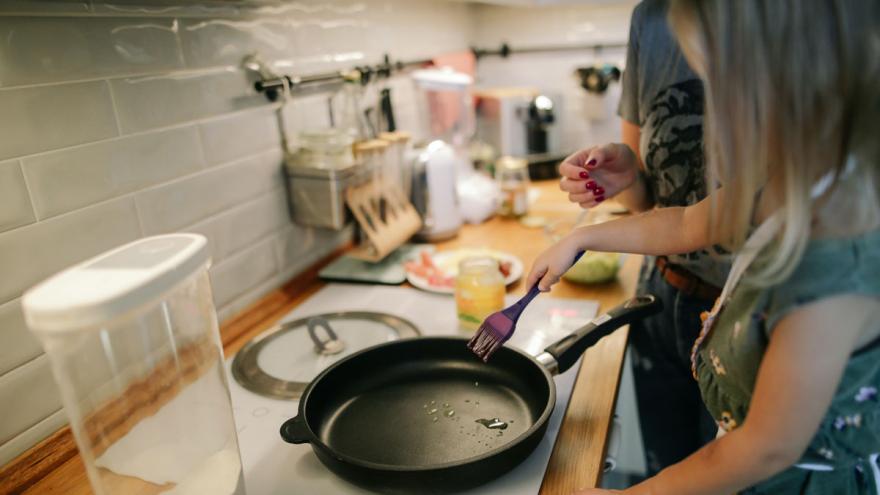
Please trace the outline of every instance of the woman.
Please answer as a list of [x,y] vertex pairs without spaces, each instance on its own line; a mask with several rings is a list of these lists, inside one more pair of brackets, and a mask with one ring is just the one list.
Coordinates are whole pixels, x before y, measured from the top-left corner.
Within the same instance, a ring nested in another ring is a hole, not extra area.
[[[707,406],[720,427],[718,438],[692,455],[623,494],[880,494],[880,205],[880,84],[880,7],[876,2],[853,0],[675,0],[670,11],[671,24],[691,64],[707,85],[706,144],[710,184],[720,185],[708,198],[692,206],[669,208],[577,230],[538,257],[528,279],[546,290],[564,272],[575,253],[583,249],[639,252],[647,254],[678,253],[720,244],[737,255],[721,296],[706,320],[692,350],[692,370]],[[589,495],[612,493],[604,490],[586,490]]]
[[[703,155],[703,85],[684,58],[666,22],[667,0],[645,0],[635,7],[631,20],[626,69],[623,76],[620,108],[623,143],[587,148],[569,157],[560,165],[561,189],[569,193],[569,199],[587,209],[612,197],[636,214],[657,207],[688,206],[704,199],[707,193]],[[658,297],[665,304],[663,313],[631,325],[630,344],[634,381],[647,473],[652,475],[690,455],[714,437],[715,424],[702,402],[698,386],[690,374],[690,348],[699,331],[699,315],[711,307],[726,277],[729,264],[705,250],[645,259],[638,290]]]

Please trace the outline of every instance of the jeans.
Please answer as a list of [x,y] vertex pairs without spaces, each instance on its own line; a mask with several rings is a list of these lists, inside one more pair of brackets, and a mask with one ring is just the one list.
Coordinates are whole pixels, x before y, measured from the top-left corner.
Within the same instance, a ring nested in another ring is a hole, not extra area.
[[654,265],[653,258],[646,258],[639,286],[639,294],[652,294],[660,299],[664,306],[663,312],[630,325],[630,344],[639,419],[644,446],[648,476],[652,476],[664,468],[683,459],[713,439],[718,427],[703,403],[698,384],[691,374],[690,351],[701,327],[700,313],[709,310],[714,302],[686,295],[667,283]]

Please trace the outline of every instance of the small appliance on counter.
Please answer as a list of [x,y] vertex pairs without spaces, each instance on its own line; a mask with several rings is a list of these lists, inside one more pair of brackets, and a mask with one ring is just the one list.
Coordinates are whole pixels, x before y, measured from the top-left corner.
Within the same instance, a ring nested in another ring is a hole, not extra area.
[[483,88],[474,92],[478,99],[477,108],[477,135],[496,150],[498,155],[525,157],[529,155],[558,152],[558,129],[553,124],[559,111],[561,97],[553,95],[543,94],[536,88],[524,87],[499,87],[497,88]]
[[542,94],[535,97],[530,103],[528,107],[526,121],[527,150],[529,154],[548,153],[550,150],[550,130],[552,125],[555,121],[554,106],[554,102],[547,96]]
[[244,495],[244,481],[217,320],[208,274],[209,257],[206,237],[193,234],[172,234],[140,239],[67,269],[28,291],[21,301],[28,327],[39,337],[45,349],[94,492],[107,495],[137,493],[206,493],[222,495]]
[[435,140],[423,148],[416,148],[417,157],[413,160],[411,193],[413,204],[423,219],[423,225],[416,235],[418,239],[430,242],[436,242],[456,237],[463,223],[456,185],[456,171],[460,168],[459,159],[452,147],[440,140]]
[[473,93],[477,99],[477,135],[484,141],[494,148],[498,155],[519,156],[524,156],[528,153],[526,145],[526,137],[521,114],[523,109],[527,108],[539,93],[538,88],[520,87],[479,88]]
[[469,144],[474,132],[474,113],[469,89],[473,82],[469,75],[447,68],[418,70],[411,74],[417,90],[419,111],[428,140],[416,148],[413,163],[412,201],[423,218],[423,226],[417,236],[420,240],[433,242],[456,237],[463,221],[458,188],[458,182],[473,173],[473,166],[469,158]]

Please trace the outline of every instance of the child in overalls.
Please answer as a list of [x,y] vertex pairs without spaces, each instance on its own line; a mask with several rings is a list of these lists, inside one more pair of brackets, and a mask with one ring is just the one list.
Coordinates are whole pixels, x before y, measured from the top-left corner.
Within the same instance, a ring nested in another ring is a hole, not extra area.
[[[705,141],[709,183],[718,185],[708,198],[689,207],[665,208],[603,224],[577,229],[537,258],[527,281],[546,291],[567,270],[578,252],[585,250],[629,252],[656,255],[684,253],[717,245],[734,254],[732,270],[717,303],[707,314],[692,353],[692,371],[707,406],[720,428],[717,440],[623,494],[740,494],[880,495],[880,253],[880,2],[855,0],[674,0],[668,17],[690,64],[706,83]],[[612,492],[593,488],[580,493],[594,495]]]

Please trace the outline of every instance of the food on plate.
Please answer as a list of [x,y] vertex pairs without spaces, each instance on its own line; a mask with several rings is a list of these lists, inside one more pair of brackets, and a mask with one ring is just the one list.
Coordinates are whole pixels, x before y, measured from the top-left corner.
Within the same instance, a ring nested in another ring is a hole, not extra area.
[[404,266],[407,272],[426,281],[429,285],[439,288],[453,288],[458,271],[459,264],[464,259],[477,256],[489,256],[498,261],[499,271],[505,279],[510,276],[513,264],[510,260],[506,259],[491,251],[474,249],[460,249],[455,251],[433,254],[427,250],[421,251],[417,260],[405,261]]
[[608,281],[612,279],[616,276],[619,266],[620,260],[620,255],[616,253],[588,252],[562,276],[566,280],[577,283],[590,284],[600,283]]

